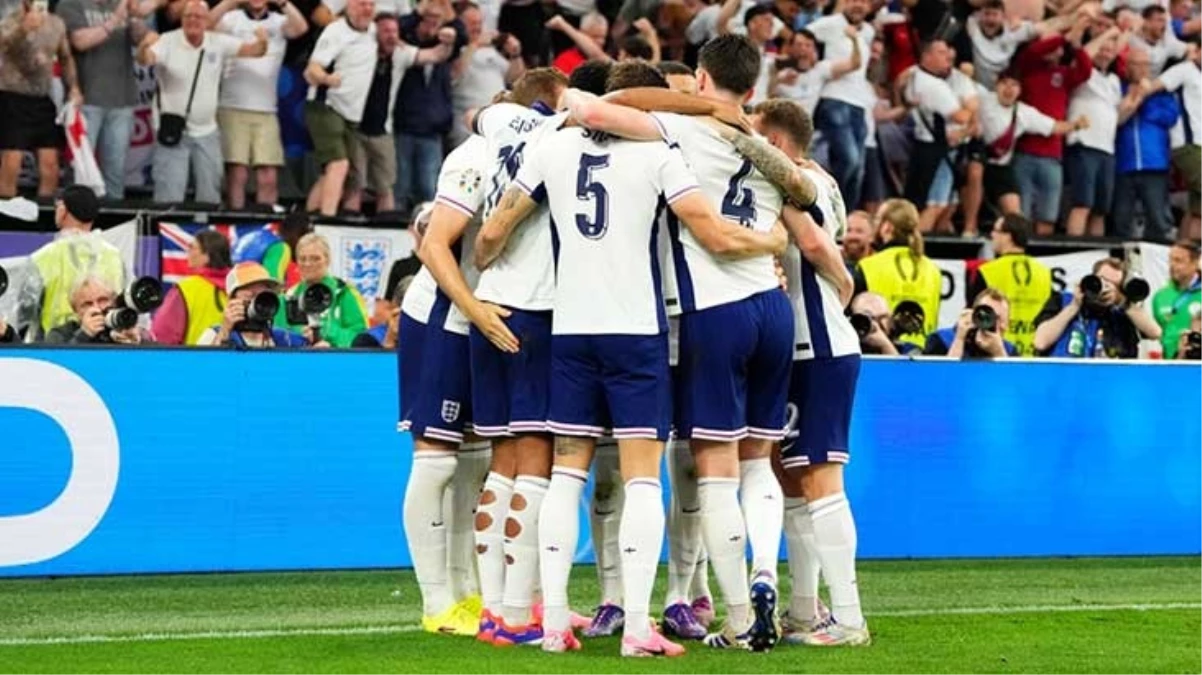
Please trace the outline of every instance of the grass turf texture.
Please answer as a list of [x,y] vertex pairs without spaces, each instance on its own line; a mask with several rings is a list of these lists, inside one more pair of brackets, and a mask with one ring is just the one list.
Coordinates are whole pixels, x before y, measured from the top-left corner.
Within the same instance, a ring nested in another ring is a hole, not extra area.
[[[859,580],[875,644],[869,648],[836,650],[781,646],[769,654],[717,652],[693,642],[682,659],[620,659],[616,639],[586,640],[584,652],[562,656],[543,655],[538,649],[497,649],[466,639],[417,633],[418,595],[412,572],[335,572],[0,580],[0,672],[436,672],[711,673],[882,672],[1202,672],[1202,605],[1199,594],[1202,572],[1198,558],[1110,558],[947,561],[887,561],[862,563]],[[572,598],[577,610],[588,610],[597,600],[595,569],[578,566],[573,575]],[[664,573],[654,599],[662,601]]]

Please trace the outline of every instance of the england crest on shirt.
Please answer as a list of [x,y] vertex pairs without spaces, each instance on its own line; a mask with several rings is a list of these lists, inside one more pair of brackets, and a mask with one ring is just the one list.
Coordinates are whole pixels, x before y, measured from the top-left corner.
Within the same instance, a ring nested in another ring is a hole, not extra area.
[[441,410],[441,416],[443,420],[448,423],[452,423],[456,421],[460,413],[460,402],[448,400],[443,400]]

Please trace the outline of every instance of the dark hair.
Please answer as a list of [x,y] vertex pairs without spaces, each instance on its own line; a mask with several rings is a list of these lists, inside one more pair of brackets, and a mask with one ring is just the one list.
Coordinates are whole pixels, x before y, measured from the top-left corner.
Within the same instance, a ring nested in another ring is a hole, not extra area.
[[1027,247],[1030,236],[1032,230],[1030,221],[1024,216],[1020,214],[1006,214],[1000,220],[997,226],[1001,232],[1009,233],[1015,245],[1024,249]]
[[1197,241],[1185,238],[1174,241],[1173,246],[1185,250],[1190,256],[1191,260],[1196,260],[1202,255],[1202,251]]
[[919,53],[923,55],[927,54],[930,50],[939,44],[947,45],[947,42],[941,38],[935,37],[922,42]]
[[606,92],[639,87],[649,87],[668,88],[668,83],[665,76],[658,70],[646,62],[641,61],[628,61],[615,64],[610,70],[606,85]]
[[644,38],[638,35],[632,35],[624,38],[620,41],[619,46],[620,50],[630,57],[651,61],[654,55],[654,51],[650,43]]
[[559,95],[568,83],[567,78],[559,71],[553,68],[545,67],[529,69],[513,84],[511,99],[514,103],[526,107],[530,107],[539,102],[552,109],[557,106]]
[[762,66],[760,51],[747,37],[729,33],[710,40],[700,49],[698,57],[699,66],[705,70],[718,88],[742,97],[754,88]]
[[295,211],[288,214],[281,222],[279,232],[282,239],[289,240],[298,239],[312,230],[312,225],[309,215],[304,211]]
[[1020,74],[1017,68],[1013,66],[1008,66],[1000,72],[997,78],[997,82],[1003,79],[1008,79],[1016,81],[1020,83],[1022,82]]
[[1159,5],[1154,4],[1146,7],[1141,11],[1142,18],[1146,20],[1151,18],[1154,14],[1162,14],[1166,13],[1165,8]]
[[89,224],[95,220],[99,213],[99,200],[91,189],[82,185],[71,185],[63,190],[60,200],[64,206],[67,213],[82,223]]
[[794,38],[800,36],[805,38],[817,45],[820,43],[814,34],[810,30],[806,28],[802,28],[794,33]]
[[215,269],[226,269],[232,266],[231,250],[228,239],[221,233],[213,229],[203,229],[194,236],[198,246],[209,258],[208,267]]
[[568,86],[573,88],[600,96],[606,92],[606,83],[610,70],[613,66],[612,62],[597,60],[589,60],[578,66],[571,74],[568,79]]
[[399,23],[399,16],[393,13],[382,13],[375,16],[374,20],[377,25],[385,21],[391,21]]
[[999,10],[1004,11],[1005,7],[1003,0],[986,0],[979,8],[983,10],[989,9],[990,10]]
[[760,116],[760,121],[763,126],[785,133],[798,150],[804,152],[809,148],[814,130],[813,123],[810,117],[801,105],[794,101],[781,98],[775,98],[760,103],[754,109],[754,113]]
[[768,15],[772,14],[772,9],[766,5],[761,4],[757,4],[747,10],[744,15],[744,26],[748,25],[753,20],[762,15]]
[[683,63],[676,61],[662,61],[655,65],[659,71],[666,76],[671,75],[687,75],[691,76],[694,74],[693,70]]

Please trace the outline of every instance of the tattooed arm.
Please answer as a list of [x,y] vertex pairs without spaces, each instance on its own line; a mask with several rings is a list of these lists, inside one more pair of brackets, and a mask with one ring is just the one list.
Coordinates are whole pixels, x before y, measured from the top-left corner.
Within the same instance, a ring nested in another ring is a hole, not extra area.
[[723,124],[712,123],[711,126],[741,154],[746,158],[771,182],[782,191],[789,202],[803,209],[813,204],[816,198],[816,190],[811,180],[800,171],[795,162],[782,152],[765,141],[749,136]]
[[511,185],[505,193],[497,209],[482,226],[475,242],[474,263],[478,269],[484,270],[497,258],[504,249],[509,237],[519,224],[536,209],[537,202],[515,185]]
[[782,212],[782,217],[787,228],[803,256],[817,269],[818,273],[832,283],[836,287],[844,308],[850,302],[854,288],[854,281],[843,260],[841,252],[833,238],[820,228],[809,214],[790,205],[786,205]]

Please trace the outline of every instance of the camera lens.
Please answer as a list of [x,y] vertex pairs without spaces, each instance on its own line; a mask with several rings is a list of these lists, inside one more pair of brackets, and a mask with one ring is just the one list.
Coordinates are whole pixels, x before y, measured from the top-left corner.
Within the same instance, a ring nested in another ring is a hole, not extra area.
[[140,277],[132,282],[121,296],[117,298],[116,306],[129,308],[139,313],[147,313],[159,307],[163,299],[162,285],[157,279],[150,277]]
[[3,296],[7,289],[9,281],[7,273],[3,267],[0,267],[0,296]]
[[127,307],[117,307],[109,310],[105,315],[105,327],[110,330],[127,330],[136,326],[138,318],[138,311]]
[[302,294],[299,302],[299,306],[302,312],[306,314],[320,314],[325,311],[332,305],[333,299],[333,294],[330,288],[323,283],[317,283],[308,286]]
[[987,332],[992,332],[996,330],[998,318],[996,311],[991,307],[987,305],[981,305],[974,308],[971,317],[973,326],[980,330]]
[[1123,294],[1130,302],[1135,303],[1141,302],[1149,296],[1150,292],[1150,286],[1144,279],[1137,277],[1133,277],[1128,280],[1124,286],[1123,290]]
[[852,326],[859,338],[863,339],[869,335],[872,331],[872,318],[865,314],[857,313],[851,315],[849,319]]
[[254,296],[247,308],[246,313],[246,320],[270,324],[273,320],[280,307],[280,299],[275,293],[268,291],[263,291]]
[[1102,281],[1097,275],[1090,274],[1083,277],[1081,281],[1081,288],[1084,294],[1088,298],[1097,297],[1102,291],[1103,286]]

